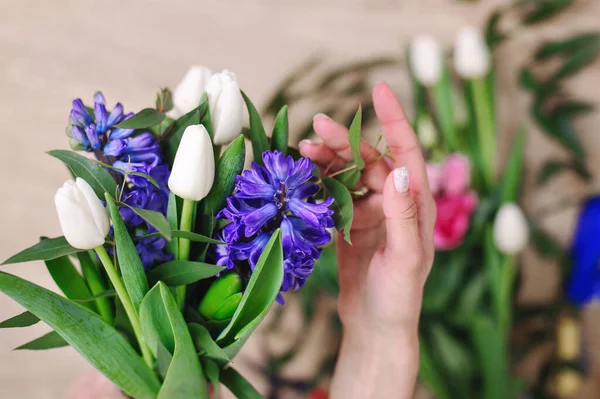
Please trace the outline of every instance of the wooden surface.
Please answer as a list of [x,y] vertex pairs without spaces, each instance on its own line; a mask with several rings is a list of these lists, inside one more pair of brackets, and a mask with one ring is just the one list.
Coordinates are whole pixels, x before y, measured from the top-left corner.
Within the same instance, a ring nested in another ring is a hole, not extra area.
[[[290,69],[296,66],[310,54],[317,52],[339,63],[384,53],[401,55],[408,39],[416,34],[430,33],[449,46],[457,30],[465,24],[481,24],[490,10],[509,1],[484,0],[474,4],[449,0],[358,0],[184,1],[0,0],[0,182],[2,186],[0,204],[0,260],[36,242],[40,235],[55,236],[60,234],[53,203],[53,194],[68,176],[61,163],[44,154],[48,150],[68,147],[64,131],[72,98],[81,97],[89,103],[95,90],[102,89],[109,103],[122,102],[128,111],[152,105],[157,87],[176,84],[190,64],[204,64],[216,70],[226,68],[236,72],[243,88],[259,105]],[[558,178],[543,190],[535,191],[530,183],[544,160],[550,157],[564,157],[563,153],[530,124],[526,114],[530,98],[516,87],[518,71],[537,43],[547,38],[562,37],[565,33],[597,28],[600,17],[600,1],[586,0],[550,24],[521,32],[516,39],[503,46],[499,52],[501,143],[498,150],[505,155],[507,140],[519,125],[527,125],[531,132],[527,153],[526,210],[535,211],[567,198],[575,199],[600,189],[598,177],[588,186],[567,175]],[[41,325],[33,328],[0,332],[0,398],[50,399],[61,398],[68,384],[89,367],[72,349],[14,353],[11,349],[42,334],[48,329]],[[523,300],[545,300],[557,291],[556,266],[528,253],[525,257]],[[578,121],[585,147],[590,155],[591,170],[600,177],[599,113]],[[569,88],[585,99],[600,104],[600,63],[596,64],[571,82]],[[565,243],[569,240],[577,207],[573,206],[542,220],[544,225]],[[41,262],[3,268],[45,286],[55,288]],[[393,84],[402,100],[408,103],[409,95],[402,71],[381,77]],[[21,312],[20,307],[0,293],[0,320]],[[259,351],[250,344],[245,356],[255,357]],[[593,327],[598,316],[597,311],[588,318]]]

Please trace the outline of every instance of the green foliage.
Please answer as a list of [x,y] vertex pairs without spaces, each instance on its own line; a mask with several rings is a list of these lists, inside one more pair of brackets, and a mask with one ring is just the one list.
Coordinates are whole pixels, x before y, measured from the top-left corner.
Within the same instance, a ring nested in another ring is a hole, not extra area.
[[114,201],[110,195],[106,194],[107,207],[110,213],[113,225],[115,241],[116,241],[116,253],[120,268],[123,281],[136,311],[138,311],[141,303],[149,288],[145,271],[133,241],[121,216]]
[[[62,257],[45,261],[48,271],[57,285],[69,300],[81,300],[93,296],[84,279],[79,273],[67,255]],[[86,302],[81,304],[93,311],[97,312],[97,309],[94,303]]]
[[350,126],[349,131],[348,138],[352,155],[352,162],[345,166],[346,171],[335,176],[335,179],[344,185],[348,189],[354,188],[360,179],[361,172],[365,166],[365,162],[362,158],[360,152],[361,138],[362,106],[359,106]]
[[171,91],[167,88],[162,88],[157,94],[155,105],[156,110],[161,113],[165,113],[169,111],[173,108],[173,102],[172,95]]
[[168,240],[171,240],[171,236],[172,234],[170,224],[162,213],[141,208],[134,207],[129,205],[125,203],[119,203],[120,206],[124,206],[131,210],[136,214],[143,219],[149,224],[158,230],[159,234]]
[[335,223],[336,229],[344,232],[344,239],[349,243],[351,243],[350,231],[351,229],[353,218],[353,203],[351,195],[347,188],[343,184],[332,178],[328,177],[324,177],[323,182],[326,191],[326,195],[330,195],[334,198],[334,202],[332,205],[334,212],[333,218]]
[[180,142],[184,132],[188,126],[199,124],[208,111],[208,102],[204,100],[198,107],[184,115],[178,119],[166,129],[161,139],[165,142],[165,156],[167,161],[172,164]]
[[174,260],[159,265],[149,271],[147,275],[149,280],[153,282],[161,281],[167,285],[172,286],[188,285],[200,280],[212,277],[217,274],[223,271],[223,267],[213,265],[205,263],[180,260]]
[[281,152],[287,155],[288,142],[289,130],[288,109],[288,105],[284,105],[280,110],[276,117],[272,135],[271,140],[271,150],[275,151],[276,150]]
[[153,126],[158,125],[165,119],[165,113],[160,112],[156,109],[150,108],[145,108],[131,117],[118,124],[117,127],[127,129],[141,129],[148,128]]
[[114,178],[102,167],[95,161],[71,151],[61,150],[52,150],[47,153],[66,164],[74,177],[80,177],[89,184],[100,199],[104,199],[104,193],[109,193],[112,195],[117,195],[117,185]]
[[254,159],[259,165],[263,165],[262,156],[264,152],[269,150],[269,143],[259,114],[252,102],[244,92],[242,92],[243,97],[247,107],[249,115],[250,129],[250,137],[252,145]]
[[92,365],[120,387],[128,394],[140,399],[152,399],[156,397],[160,385],[153,373],[146,366],[141,358],[119,332],[102,320],[99,316],[85,308],[48,290],[12,275],[0,272],[0,290],[12,298],[46,323],[66,340],[70,345],[84,356]]
[[220,375],[220,380],[237,398],[252,399],[263,399],[263,396],[240,374],[236,370],[231,367],[223,370]]
[[58,348],[68,346],[69,344],[64,338],[55,331],[52,331],[40,337],[18,347],[13,350],[46,350]]
[[42,260],[49,260],[83,251],[83,250],[72,247],[62,235],[61,237],[49,239],[43,239],[38,243],[20,252],[4,261],[1,265],[14,264]]
[[0,329],[7,328],[16,328],[27,327],[35,324],[39,322],[39,318],[28,311],[22,313],[4,321],[0,323]]

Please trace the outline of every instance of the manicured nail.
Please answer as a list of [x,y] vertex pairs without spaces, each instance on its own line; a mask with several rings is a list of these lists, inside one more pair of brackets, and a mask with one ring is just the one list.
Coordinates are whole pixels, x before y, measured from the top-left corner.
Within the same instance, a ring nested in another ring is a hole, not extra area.
[[408,191],[409,185],[409,173],[407,167],[402,167],[394,169],[394,182],[395,188],[398,193],[404,193]]
[[307,139],[303,139],[305,140],[301,140],[299,144],[301,144],[299,145],[305,144],[309,145],[316,144],[313,140]]
[[323,118],[329,120],[331,120],[331,118],[325,114],[323,113],[316,113],[318,114],[314,115],[313,120],[314,121],[319,118]]

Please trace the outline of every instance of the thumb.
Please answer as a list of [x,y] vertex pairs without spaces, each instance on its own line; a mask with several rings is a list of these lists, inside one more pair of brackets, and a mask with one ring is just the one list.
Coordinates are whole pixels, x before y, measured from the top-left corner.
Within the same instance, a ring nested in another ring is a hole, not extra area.
[[416,268],[420,267],[421,246],[418,222],[418,209],[410,190],[410,179],[409,172],[407,167],[401,167],[393,170],[387,177],[384,188],[383,201],[383,208],[386,221],[386,254],[399,261],[402,268]]

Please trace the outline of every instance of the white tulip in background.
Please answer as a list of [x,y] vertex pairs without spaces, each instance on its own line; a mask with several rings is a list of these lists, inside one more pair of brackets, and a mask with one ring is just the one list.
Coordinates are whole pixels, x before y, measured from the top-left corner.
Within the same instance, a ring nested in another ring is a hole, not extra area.
[[168,186],[171,191],[178,196],[186,200],[198,201],[204,198],[210,191],[214,181],[215,168],[213,148],[209,134],[203,125],[191,125],[186,128],[179,145],[174,161],[168,182]]
[[482,33],[479,29],[471,26],[462,28],[459,32],[456,39],[454,50],[454,65],[457,73],[464,79],[477,79],[483,77],[489,72],[490,66],[490,53]]
[[412,40],[409,50],[411,68],[417,80],[423,85],[428,87],[435,86],[441,77],[442,69],[442,52],[438,43],[432,38],[428,36],[420,36]]
[[432,118],[428,115],[422,115],[418,120],[417,124],[418,132],[417,136],[423,148],[430,149],[434,147],[437,143],[437,130],[433,122]]
[[106,235],[108,234],[110,225],[107,211],[89,184],[84,180],[78,177],[75,181],[69,180],[58,190],[55,196],[55,204],[61,227],[63,234],[70,245],[76,248],[88,250],[93,249],[104,244]]
[[529,238],[529,228],[527,220],[519,206],[513,203],[507,203],[502,205],[497,214],[494,224],[494,241],[497,248],[500,252],[509,255],[515,255],[524,249],[528,242]]
[[212,73],[209,69],[203,66],[192,66],[181,81],[174,90],[172,94],[173,102],[173,107],[166,115],[172,118],[176,119],[184,115],[200,105],[202,97]]
[[221,145],[226,144],[238,137],[242,130],[244,101],[241,94],[239,86],[234,73],[224,69],[221,73],[214,74],[209,81],[206,90],[208,96],[213,133],[213,140],[215,145]]

